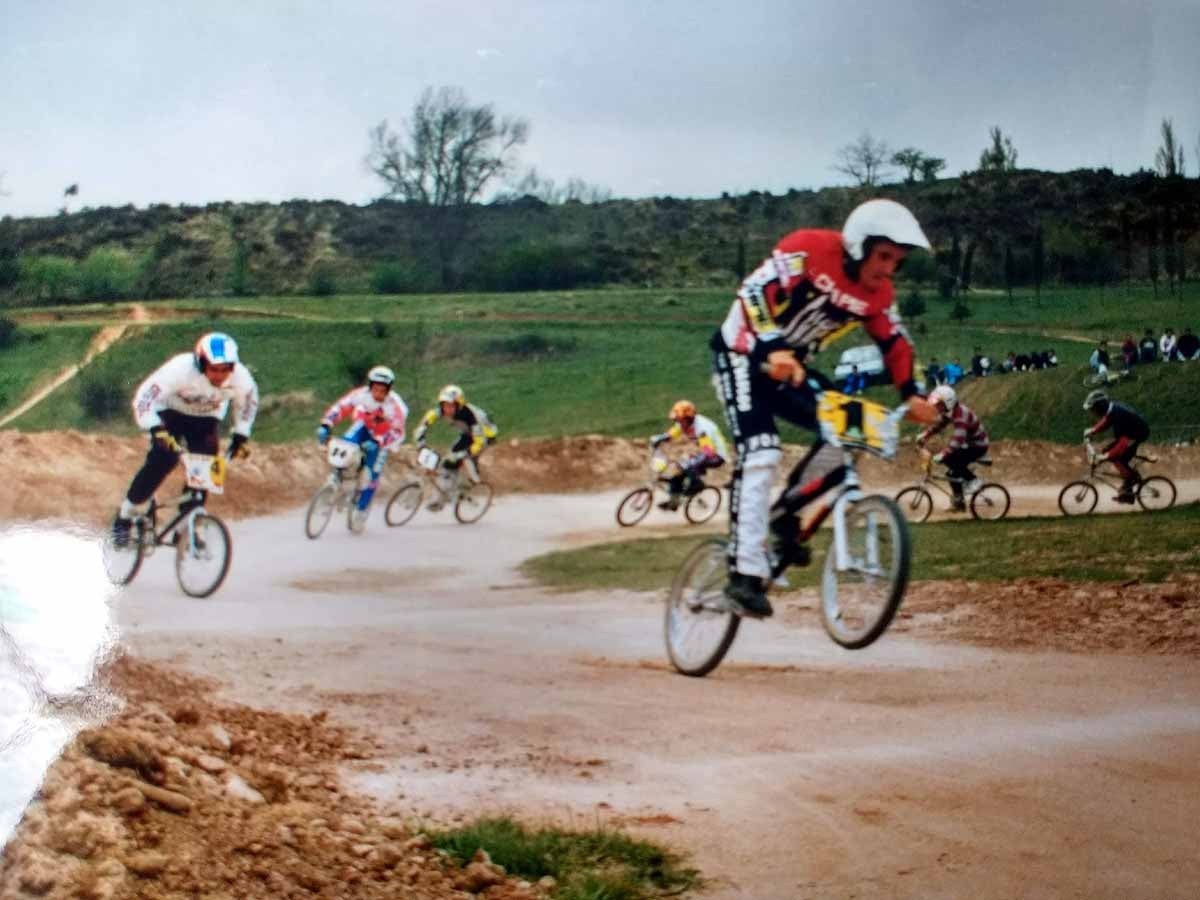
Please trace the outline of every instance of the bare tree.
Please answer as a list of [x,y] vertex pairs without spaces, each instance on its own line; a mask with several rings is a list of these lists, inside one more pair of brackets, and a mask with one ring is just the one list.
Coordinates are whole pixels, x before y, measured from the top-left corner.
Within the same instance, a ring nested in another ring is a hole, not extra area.
[[864,132],[855,142],[843,146],[837,152],[838,162],[833,166],[834,170],[842,173],[855,180],[859,187],[871,187],[880,183],[884,174],[883,167],[890,157],[891,150],[883,140],[876,141],[868,132]]
[[479,200],[490,183],[512,170],[518,149],[528,139],[528,122],[517,118],[498,118],[491,105],[472,106],[460,88],[425,88],[401,134],[391,130],[386,119],[371,131],[367,165],[388,186],[385,196],[424,206],[430,210],[444,288],[454,285],[454,260],[469,230],[471,205]]
[[1015,170],[1017,160],[1017,152],[1010,137],[1004,135],[999,126],[993,126],[990,131],[990,136],[992,144],[981,153],[979,167],[980,171],[1001,173]]
[[1162,144],[1157,151],[1155,157],[1155,168],[1158,174],[1164,177],[1184,176],[1185,159],[1183,146],[1175,138],[1172,119],[1168,118],[1161,123]]

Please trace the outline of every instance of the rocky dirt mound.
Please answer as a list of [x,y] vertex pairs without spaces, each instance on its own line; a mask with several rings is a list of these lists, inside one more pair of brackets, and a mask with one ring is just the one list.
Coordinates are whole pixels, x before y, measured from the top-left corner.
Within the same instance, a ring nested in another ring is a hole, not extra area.
[[920,582],[909,587],[893,630],[940,641],[958,641],[989,647],[1080,652],[1119,652],[1200,656],[1200,575],[1178,574],[1162,584],[1078,583],[1049,578],[1025,578],[1003,583],[978,583],[962,581]]
[[211,686],[122,656],[108,668],[105,679],[127,702],[125,710],[103,727],[83,731],[53,765],[0,860],[0,898],[92,898],[98,900],[189,898],[244,900],[251,898],[412,898],[416,900],[479,897],[495,900],[528,900],[546,896],[553,885],[512,881],[481,852],[464,870],[456,866],[397,815],[383,815],[366,800],[342,792],[335,772],[339,761],[370,758],[374,748],[329,724],[323,711],[310,717],[213,704],[205,697]]

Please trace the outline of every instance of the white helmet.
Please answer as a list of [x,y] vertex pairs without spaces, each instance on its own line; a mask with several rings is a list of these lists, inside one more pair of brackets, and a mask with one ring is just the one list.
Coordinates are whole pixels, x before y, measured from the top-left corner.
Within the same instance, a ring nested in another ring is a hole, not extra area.
[[385,366],[380,365],[374,367],[368,372],[366,380],[368,384],[375,383],[381,383],[390,387],[395,382],[395,375],[392,369]]
[[953,410],[957,403],[956,393],[953,388],[947,385],[940,385],[930,393],[928,398],[929,402],[935,404],[941,402],[947,414]]
[[439,402],[451,403],[461,407],[465,402],[465,396],[463,390],[456,385],[451,385],[444,386],[439,393],[438,398]]
[[919,247],[930,251],[930,244],[913,214],[905,207],[896,201],[885,199],[874,199],[862,203],[851,212],[842,229],[843,246],[853,260],[860,262],[864,259],[864,243],[870,238],[883,238],[895,244],[907,247]]
[[203,371],[207,364],[237,364],[239,360],[237,344],[229,335],[218,332],[204,334],[197,342],[194,352],[194,358],[197,368]]

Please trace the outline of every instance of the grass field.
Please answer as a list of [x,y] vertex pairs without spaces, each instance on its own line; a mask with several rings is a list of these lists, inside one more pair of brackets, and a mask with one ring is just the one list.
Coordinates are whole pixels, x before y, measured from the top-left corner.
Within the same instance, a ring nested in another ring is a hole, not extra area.
[[[722,421],[710,384],[708,339],[727,309],[731,291],[600,290],[561,293],[419,296],[258,297],[145,303],[153,324],[137,327],[93,365],[92,377],[112,380],[126,393],[167,356],[189,347],[201,331],[219,328],[235,334],[266,398],[254,433],[257,440],[286,441],[309,436],[321,411],[373,363],[384,362],[398,370],[398,389],[415,414],[428,407],[440,385],[454,380],[498,421],[504,437],[551,437],[592,432],[640,437],[662,428],[664,413],[679,396],[690,396],[704,413]],[[1173,297],[1154,300],[1149,289],[1046,291],[1037,306],[1030,295],[972,294],[973,316],[965,325],[949,320],[950,303],[927,297],[928,312],[911,325],[921,360],[960,358],[966,365],[976,345],[998,360],[1007,352],[1054,347],[1062,363],[1058,370],[988,380],[963,388],[969,402],[977,403],[993,436],[1076,441],[1081,430],[1081,382],[1093,337],[1102,333],[1117,342],[1125,332],[1140,333],[1145,314],[1181,329],[1190,306]],[[45,337],[0,352],[0,410],[15,407],[34,384],[81,354],[95,325],[128,313],[123,304],[16,311],[15,318],[39,317],[20,331]],[[1150,416],[1158,437],[1177,440],[1200,437],[1200,365],[1146,367],[1143,378],[1114,390]],[[125,414],[100,422],[83,413],[78,382],[69,384],[14,424],[22,429],[75,428],[131,433],[133,424]],[[817,367],[831,374],[841,348],[864,340],[858,332],[820,356]],[[874,391],[883,402],[895,402],[891,388]]]
[[[913,580],[966,579],[976,581],[1006,581],[1016,577],[1046,576],[1079,581],[1126,581],[1161,582],[1174,572],[1200,572],[1200,546],[1195,539],[1200,527],[1200,505],[1192,504],[1164,512],[1072,518],[1028,518],[989,523],[971,521],[930,523],[910,527],[913,540]],[[555,590],[624,589],[644,591],[666,589],[684,557],[700,540],[695,534],[677,537],[603,544],[545,554],[526,561],[521,568],[526,575]],[[817,585],[819,566],[788,571],[794,589]],[[819,562],[829,541],[828,528],[814,538],[814,556]]]

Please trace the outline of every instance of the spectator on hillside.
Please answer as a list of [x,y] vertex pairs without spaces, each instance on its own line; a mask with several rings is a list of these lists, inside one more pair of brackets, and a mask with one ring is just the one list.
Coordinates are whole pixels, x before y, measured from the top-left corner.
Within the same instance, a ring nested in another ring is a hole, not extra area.
[[984,363],[986,358],[983,354],[981,347],[977,346],[974,349],[974,354],[971,361],[971,372],[974,377],[985,377],[988,373]]
[[1045,354],[1047,368],[1058,367],[1058,359],[1055,350],[1052,348],[1047,350]]
[[1162,361],[1170,361],[1174,357],[1177,341],[1176,337],[1172,328],[1166,328],[1159,342],[1159,348]]
[[942,370],[937,361],[936,357],[931,357],[929,362],[925,368],[926,394],[931,393],[933,389],[942,383],[943,375]]
[[1005,359],[1001,364],[1000,371],[1003,374],[1011,373],[1016,371],[1016,356],[1014,351],[1009,351]]
[[944,383],[948,385],[952,386],[962,380],[964,373],[959,358],[955,357],[951,362],[946,365],[944,372]]
[[1132,335],[1127,335],[1121,346],[1121,350],[1124,361],[1125,367],[1129,368],[1135,365],[1138,360],[1139,350],[1138,346],[1134,341]]
[[1032,367],[1032,361],[1029,355],[1024,353],[1017,356],[1014,361],[1016,371],[1023,372],[1030,370]]
[[851,395],[861,394],[865,390],[866,384],[866,378],[859,370],[858,365],[853,365],[851,373],[847,376],[844,388],[844,393]]
[[1139,344],[1140,354],[1140,362],[1145,363],[1150,363],[1156,361],[1158,356],[1158,344],[1154,338],[1151,328],[1147,328],[1143,337]]
[[1183,333],[1179,338],[1176,347],[1176,351],[1180,360],[1188,361],[1200,359],[1200,339],[1195,335],[1190,327],[1185,327]]
[[1089,363],[1090,367],[1095,371],[1102,374],[1106,374],[1110,365],[1110,360],[1107,347],[1107,341],[1101,340],[1093,351],[1090,358]]

